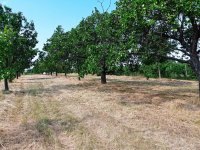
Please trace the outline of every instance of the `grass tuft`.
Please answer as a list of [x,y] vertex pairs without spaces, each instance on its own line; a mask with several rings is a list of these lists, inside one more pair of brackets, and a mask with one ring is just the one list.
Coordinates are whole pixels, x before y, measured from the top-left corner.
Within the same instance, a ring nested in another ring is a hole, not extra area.
[[71,132],[75,130],[79,122],[77,119],[70,115],[69,115],[63,120],[65,121],[61,121],[61,126],[64,128],[62,129],[68,132]]
[[39,120],[36,125],[36,128],[39,133],[45,138],[45,141],[49,143],[53,141],[54,137],[53,139],[53,130],[50,128],[51,122],[52,121],[47,118],[42,118],[44,119]]

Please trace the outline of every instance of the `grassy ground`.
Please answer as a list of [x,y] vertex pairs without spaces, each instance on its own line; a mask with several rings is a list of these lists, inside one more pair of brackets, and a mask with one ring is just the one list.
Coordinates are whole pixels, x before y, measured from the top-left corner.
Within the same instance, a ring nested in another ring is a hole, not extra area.
[[41,150],[67,150],[91,150],[96,149],[109,150],[163,150],[167,149],[180,150],[200,150],[200,108],[197,95],[197,83],[194,81],[185,81],[164,79],[160,80],[151,79],[147,81],[143,77],[108,76],[108,85],[100,85],[99,77],[93,76],[89,76],[79,82],[76,77],[71,75],[66,78],[62,76],[54,77],[43,75],[28,75],[14,81],[10,86],[12,92],[9,94],[4,94],[0,91],[0,149],[10,150],[14,149]]

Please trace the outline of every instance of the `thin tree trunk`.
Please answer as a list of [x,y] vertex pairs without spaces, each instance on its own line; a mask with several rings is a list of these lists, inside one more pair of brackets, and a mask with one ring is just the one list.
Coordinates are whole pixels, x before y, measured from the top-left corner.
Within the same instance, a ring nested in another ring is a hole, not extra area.
[[5,91],[9,91],[8,80],[9,79],[4,79]]
[[161,79],[161,74],[160,67],[158,67],[159,79]]
[[58,76],[58,73],[56,71],[56,76]]
[[102,66],[101,79],[101,84],[106,84],[107,83],[106,78],[106,60],[104,55],[101,61]]
[[185,64],[185,76],[188,77],[187,66],[187,64]]
[[17,70],[16,75],[17,80],[19,77],[19,72]]
[[160,67],[160,63],[158,63],[158,71],[159,79],[161,79],[161,72]]
[[198,88],[199,96],[199,101],[200,99],[200,77],[198,80],[199,84],[198,87],[199,89]]
[[106,78],[106,73],[104,69],[101,73],[101,82],[102,84],[106,84],[107,83]]
[[65,76],[67,76],[67,73],[65,71]]
[[51,73],[50,71],[51,77],[53,75],[52,71]]

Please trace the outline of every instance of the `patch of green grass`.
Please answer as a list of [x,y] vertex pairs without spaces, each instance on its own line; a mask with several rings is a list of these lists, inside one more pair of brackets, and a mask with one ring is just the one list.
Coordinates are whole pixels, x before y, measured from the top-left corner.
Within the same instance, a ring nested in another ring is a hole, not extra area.
[[37,122],[36,127],[37,131],[45,138],[45,141],[49,143],[53,141],[54,140],[53,135],[53,131],[50,127],[51,123],[51,120],[47,118],[43,118],[41,119]]

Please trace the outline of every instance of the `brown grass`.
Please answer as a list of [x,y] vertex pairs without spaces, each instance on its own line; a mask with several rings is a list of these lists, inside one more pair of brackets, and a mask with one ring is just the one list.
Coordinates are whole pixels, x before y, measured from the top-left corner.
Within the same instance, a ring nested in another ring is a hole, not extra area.
[[12,150],[16,149],[49,150],[59,149],[84,150],[102,149],[109,150],[107,149],[147,150],[162,149],[160,150],[170,149],[181,150],[189,149],[196,150],[200,149],[200,103],[198,99],[197,87],[197,83],[193,81],[170,80],[166,79],[158,80],[154,79],[146,80],[142,77],[108,76],[108,85],[100,85],[99,77],[95,76],[88,76],[81,81],[77,81],[77,75],[73,74],[67,77],[61,76],[31,75],[24,76],[10,84],[11,90],[10,94],[0,93],[0,149]]

